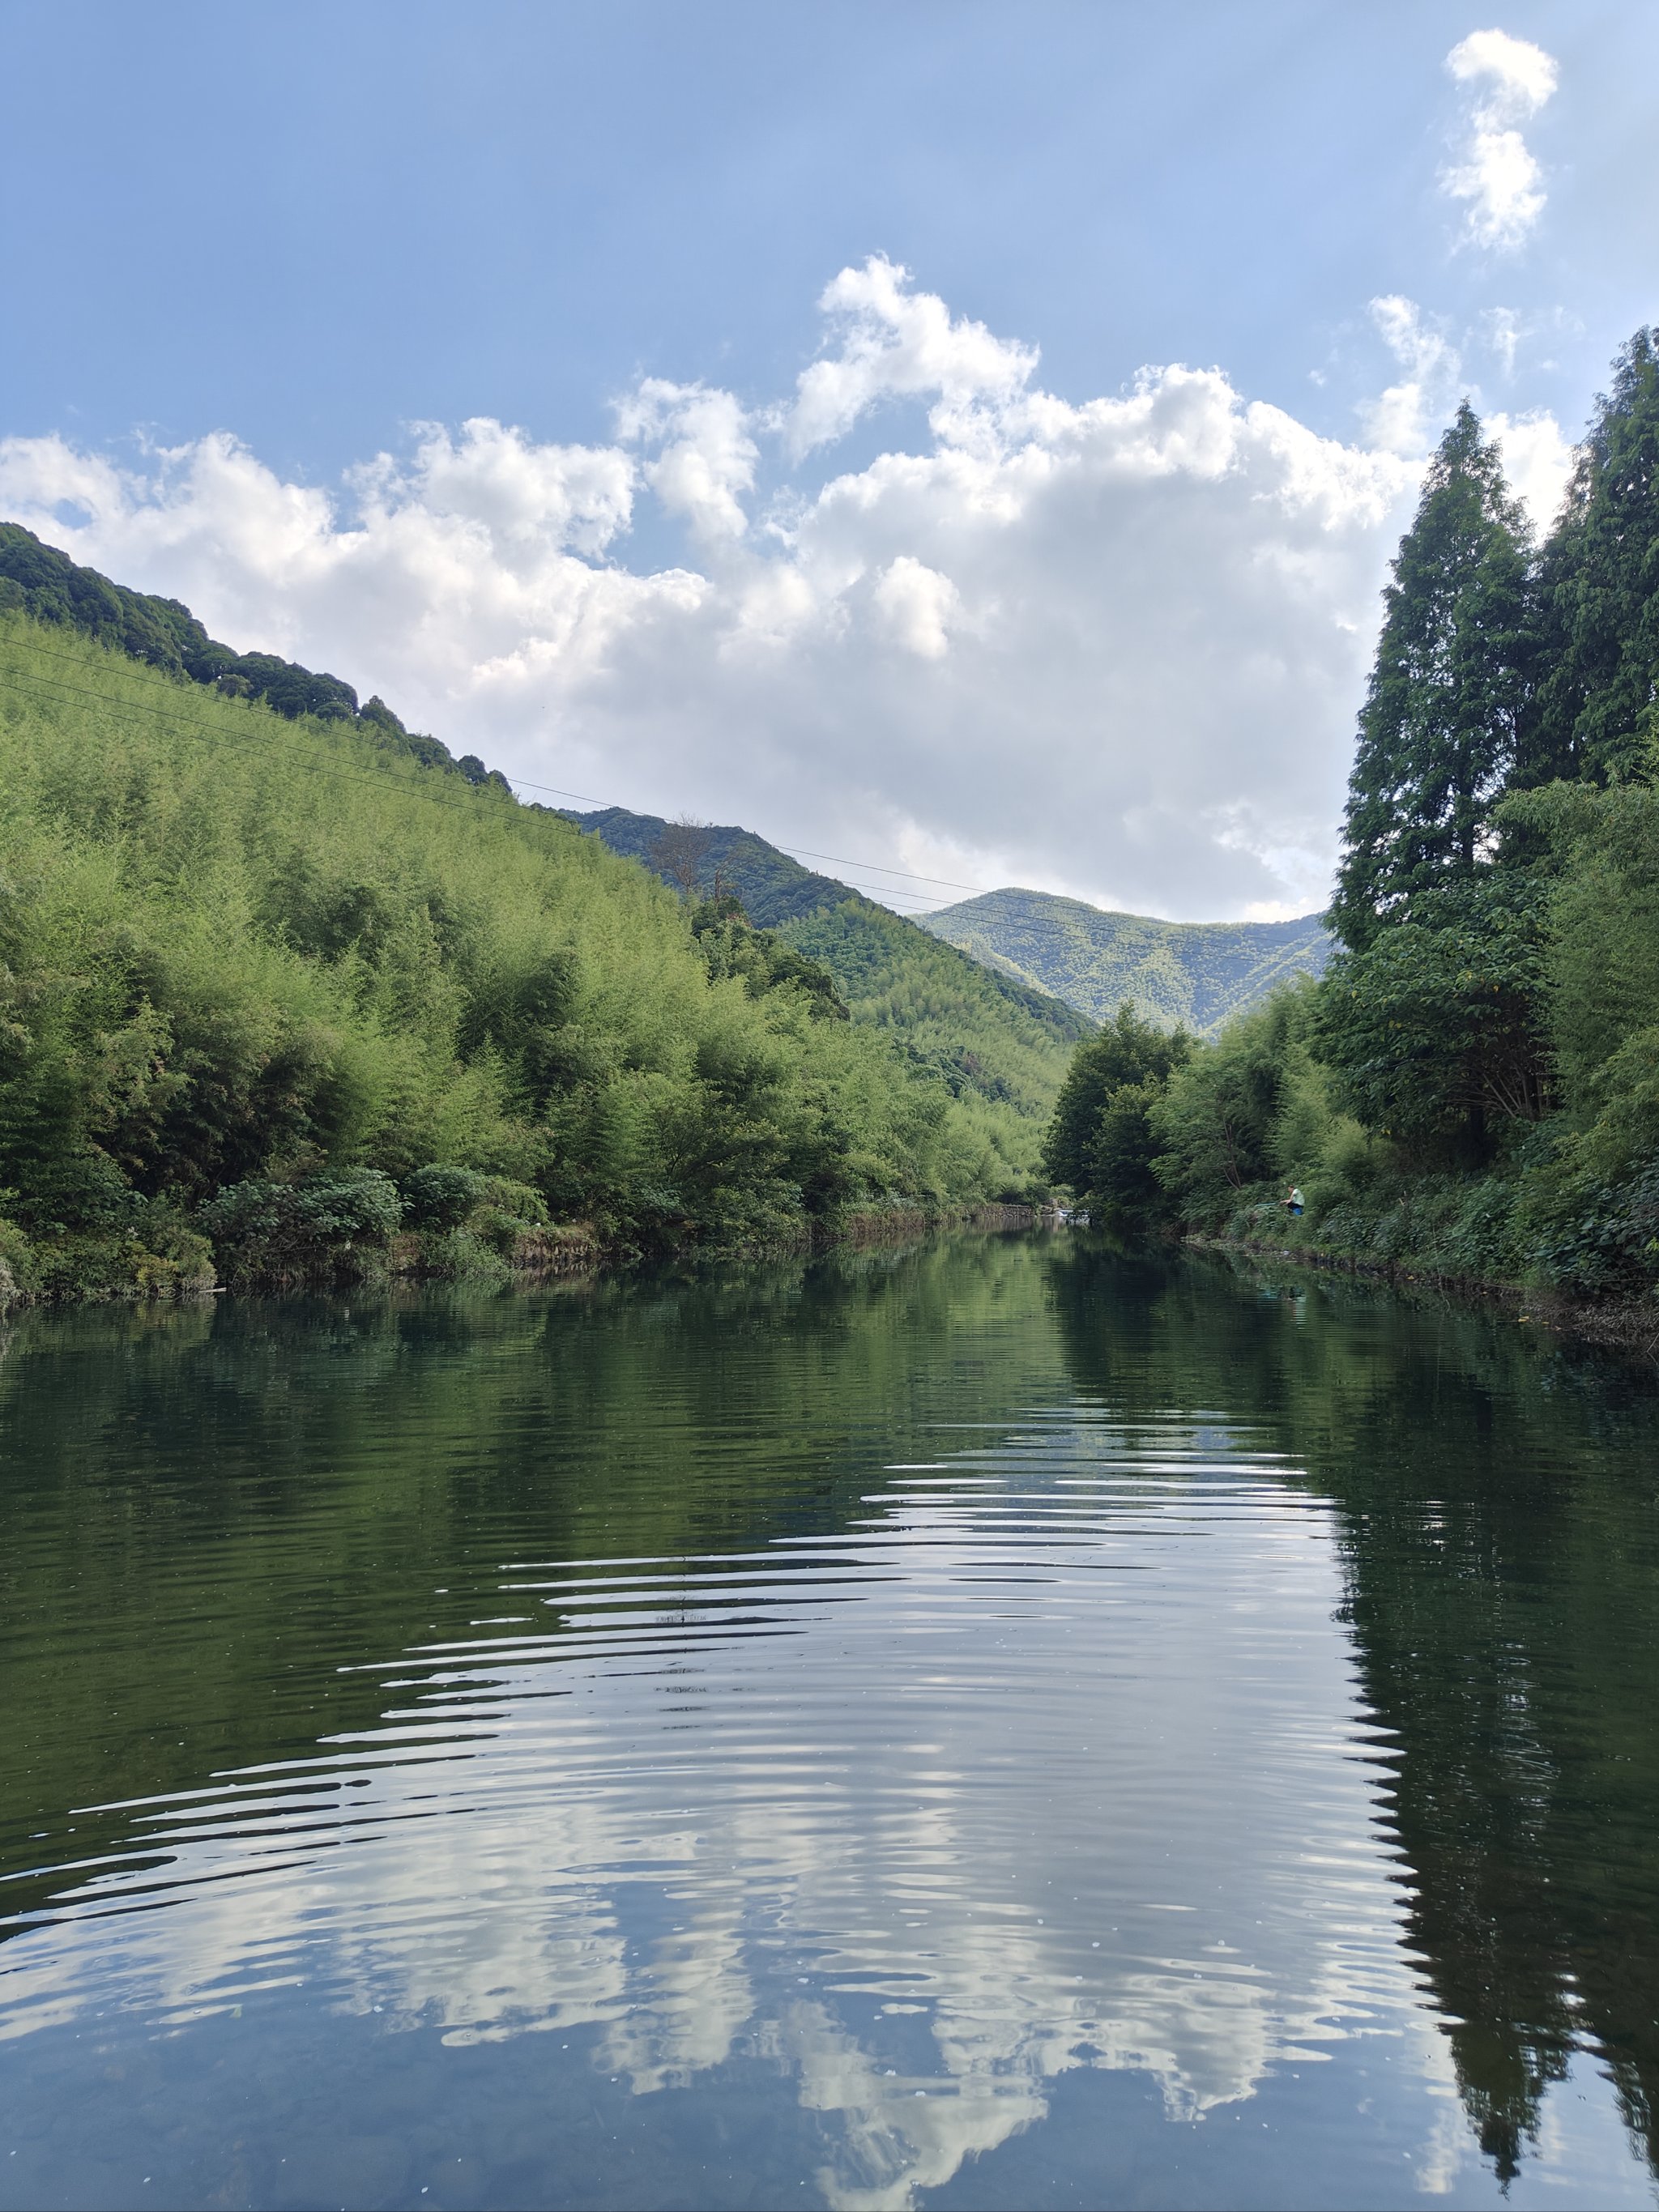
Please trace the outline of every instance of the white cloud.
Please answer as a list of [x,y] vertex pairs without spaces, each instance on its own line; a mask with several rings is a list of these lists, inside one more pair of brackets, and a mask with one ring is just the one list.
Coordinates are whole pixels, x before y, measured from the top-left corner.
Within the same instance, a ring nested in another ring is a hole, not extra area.
[[896,641],[923,659],[939,659],[948,650],[950,627],[961,609],[960,595],[950,579],[905,554],[877,575],[873,595]]
[[732,393],[699,385],[682,386],[659,379],[646,379],[616,410],[619,434],[624,441],[658,447],[657,457],[644,466],[644,478],[669,514],[685,520],[705,544],[740,538],[749,526],[741,496],[752,490],[759,450],[750,433],[747,416]]
[[838,343],[799,377],[795,400],[782,418],[790,450],[798,457],[843,434],[860,416],[883,398],[933,396],[936,403],[929,419],[935,434],[962,444],[993,425],[996,414],[1023,392],[1038,365],[1036,349],[998,339],[981,323],[951,319],[942,299],[908,289],[908,271],[876,255],[858,269],[846,268],[824,289],[818,303]]
[[1446,58],[1446,69],[1466,90],[1466,137],[1457,159],[1441,173],[1442,187],[1450,198],[1466,203],[1465,241],[1486,248],[1511,251],[1523,242],[1536,224],[1546,204],[1540,169],[1517,126],[1539,112],[1557,89],[1558,69],[1554,59],[1538,46],[1496,29],[1474,32],[1455,46]]
[[1373,324],[1405,374],[1359,410],[1369,443],[1376,449],[1404,456],[1418,456],[1426,452],[1441,420],[1454,403],[1462,363],[1460,353],[1441,328],[1417,304],[1398,294],[1373,298],[1369,306]]
[[[1503,376],[1512,376],[1517,348],[1539,328],[1507,307],[1487,309],[1460,343],[1449,336],[1443,324],[1409,300],[1395,294],[1370,302],[1371,321],[1405,374],[1359,410],[1369,444],[1376,449],[1415,459],[1429,452],[1465,389],[1480,405],[1481,395],[1466,377],[1464,348],[1471,345],[1495,356]],[[1498,441],[1506,476],[1541,532],[1555,517],[1572,465],[1573,449],[1553,415],[1540,408],[1518,414],[1498,411],[1486,416],[1486,430]]]
[[1481,319],[1487,346],[1498,360],[1502,374],[1507,379],[1513,376],[1518,349],[1524,331],[1522,319],[1515,310],[1499,307],[1485,311]]
[[[1311,908],[1322,901],[1380,584],[1417,472],[1411,460],[1317,435],[1280,410],[1245,399],[1218,369],[1149,368],[1127,392],[1071,404],[1035,386],[1036,355],[966,322],[880,260],[842,274],[824,295],[834,343],[780,408],[745,410],[730,392],[650,380],[623,404],[615,446],[561,447],[488,420],[417,431],[406,454],[377,457],[332,492],[286,482],[224,434],[118,467],[53,437],[0,444],[0,509],[121,580],[180,596],[231,643],[278,650],[383,695],[411,722],[526,778],[639,807],[744,822],[782,841],[975,883],[1026,882],[1150,912],[1200,916]],[[781,454],[823,444],[890,394],[932,403],[920,443],[757,506],[753,488],[768,437]],[[1391,403],[1403,424],[1455,355],[1407,301],[1378,310],[1418,396]],[[625,537],[642,497],[684,522],[696,560],[644,573],[624,565]]]

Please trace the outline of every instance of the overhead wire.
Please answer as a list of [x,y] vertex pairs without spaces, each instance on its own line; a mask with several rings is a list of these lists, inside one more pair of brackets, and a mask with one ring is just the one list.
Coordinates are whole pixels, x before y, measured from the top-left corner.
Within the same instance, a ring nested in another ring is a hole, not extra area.
[[[233,750],[259,747],[259,731],[237,732],[219,727],[165,703],[120,698],[118,695],[28,672],[12,672],[7,680],[70,698],[82,699],[125,713],[137,713],[164,724],[197,732],[203,742],[230,746]],[[852,881],[847,886],[890,904],[900,913],[925,913],[951,902],[902,886]],[[385,789],[384,777],[312,757],[297,763],[311,773]],[[399,779],[396,787],[422,799],[459,811],[471,812],[471,795],[451,798],[443,791]],[[290,726],[283,742],[285,760],[297,749],[315,754],[319,743]],[[554,795],[580,798],[597,807],[604,804],[590,796],[510,776],[505,780]],[[910,876],[909,872],[884,869],[879,865],[840,861],[836,864],[902,876],[915,883],[947,880]],[[37,649],[54,659],[79,666],[78,657],[41,647]],[[836,856],[811,854],[815,858],[832,859]]]
[[[805,848],[788,847],[768,839],[775,848],[792,856],[828,860],[836,865],[858,868],[872,874],[892,875],[916,883],[933,884],[986,896],[985,887],[968,885],[951,879],[934,878],[881,864],[855,861],[846,856],[836,856]],[[507,780],[515,785],[555,796],[576,799],[603,811],[611,811],[616,803],[560,787],[546,786],[524,777],[510,775]],[[623,812],[633,810],[617,808]]]

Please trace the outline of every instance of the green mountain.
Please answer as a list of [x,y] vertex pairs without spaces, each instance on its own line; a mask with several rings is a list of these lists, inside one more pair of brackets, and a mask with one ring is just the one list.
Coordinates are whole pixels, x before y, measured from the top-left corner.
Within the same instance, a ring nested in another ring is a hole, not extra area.
[[1322,974],[1333,944],[1317,915],[1276,923],[1177,923],[1100,909],[1079,900],[1010,888],[978,896],[923,918],[921,926],[990,969],[1032,989],[1045,992],[1098,1020],[1108,1020],[1125,1000],[1146,1018],[1206,1034],[1267,996],[1276,985],[1299,974]]
[[[134,594],[48,562],[67,605],[0,606],[0,1295],[137,1297],[225,1279],[351,1279],[394,1270],[503,1278],[507,1262],[561,1267],[576,1249],[771,1249],[866,1207],[941,1210],[1012,1195],[1030,1187],[1042,1121],[949,1075],[913,1038],[848,1018],[832,979],[804,953],[711,902],[690,902],[550,811],[520,805],[502,781],[430,754],[365,711],[293,712],[202,675],[98,618],[131,617]],[[1029,1077],[1036,1085],[1065,1060],[1057,1040]]]
[[1046,1124],[1076,1043],[1093,1030],[1091,1019],[1042,989],[981,962],[832,878],[810,871],[760,837],[737,826],[670,824],[660,817],[612,809],[568,817],[614,851],[636,859],[688,892],[731,891],[753,921],[830,971],[856,1024],[883,1032],[909,1064],[942,1079],[956,1097],[982,1101],[1016,1146]]
[[243,654],[210,638],[204,626],[181,602],[133,591],[78,564],[20,525],[0,521],[0,611],[16,610],[50,627],[71,629],[139,661],[228,697],[260,703],[285,719],[352,724],[380,744],[445,773],[507,790],[506,780],[472,754],[456,759],[439,739],[408,730],[378,696],[360,706],[356,690],[343,680],[258,651]]
[[[404,1145],[375,1107],[348,1140],[319,1100],[297,1106],[286,1139],[238,1089],[248,1073],[216,1075],[246,1127],[196,1176],[185,1211],[301,1160],[406,1177],[428,1164],[497,1175],[541,1194],[555,1220],[581,1217],[617,1242],[766,1241],[792,1219],[866,1203],[950,1204],[1018,1194],[1036,1176],[1041,1136],[1087,1018],[973,959],[739,828],[702,830],[616,810],[576,817],[519,803],[506,781],[471,754],[459,759],[336,676],[217,643],[184,605],[116,585],[15,525],[0,524],[0,612],[17,708],[33,700],[41,714],[13,716],[22,792],[61,753],[61,778],[87,780],[76,833],[112,835],[123,745],[131,757],[137,824],[120,866],[143,872],[151,779],[175,774],[141,733],[171,718],[182,750],[219,765],[179,781],[204,787],[204,837],[241,850],[234,866],[178,883],[179,898],[233,896],[282,951],[318,962],[331,1005],[349,971],[356,1014],[335,1013],[339,1048],[413,1065],[415,1032],[447,1008],[419,1085],[435,1133]],[[530,956],[494,942],[507,922],[481,873],[481,824],[502,887],[518,883],[527,943],[538,905],[560,908],[546,935],[550,979],[533,1018],[490,1010],[502,978]],[[697,989],[728,995],[741,990],[775,1041],[801,1016],[781,1064],[743,1047],[746,1078],[770,1090],[744,1106],[715,1066]],[[273,845],[248,845],[263,807],[236,756],[258,754],[294,787],[271,816]],[[150,991],[168,1095],[182,1101],[202,1087],[167,1058],[191,1026]],[[21,1212],[57,1219],[28,1169],[6,1173],[7,1113],[33,1114],[0,1094],[0,1184],[21,1191]],[[461,1136],[442,1100],[450,1084],[489,1102],[490,1133]],[[653,1042],[639,961],[647,946],[675,1009]],[[13,815],[17,837],[58,823],[47,782]],[[344,811],[338,829],[299,806],[301,790],[332,780]],[[428,929],[435,945],[430,977],[388,981]],[[106,1147],[94,1133],[101,1109],[87,1105],[75,1176]],[[193,1139],[174,1133],[175,1163],[138,1170],[155,1188],[184,1167]],[[350,841],[365,822],[386,817],[393,848],[373,854]],[[72,1047],[73,1085],[92,1084],[93,1027]],[[441,806],[456,850],[440,867],[429,833]],[[43,920],[36,957],[78,921]],[[125,910],[127,890],[106,890],[106,920]],[[334,1098],[352,1089],[338,1068],[320,1082]],[[149,911],[131,925],[139,940],[161,925]],[[665,904],[662,893],[637,861],[684,895]],[[823,1018],[851,1015],[839,1042]],[[608,847],[603,870],[575,856]],[[821,1119],[809,1142],[799,1114]],[[228,946],[245,923],[226,916]],[[270,874],[279,848],[289,879]]]

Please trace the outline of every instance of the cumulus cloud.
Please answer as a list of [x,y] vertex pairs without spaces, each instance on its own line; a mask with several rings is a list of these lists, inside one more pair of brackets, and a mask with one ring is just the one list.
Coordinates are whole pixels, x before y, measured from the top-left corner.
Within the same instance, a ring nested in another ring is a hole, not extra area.
[[[784,842],[984,885],[1018,881],[1175,916],[1304,911],[1322,902],[1382,572],[1416,482],[1415,431],[1370,447],[1341,443],[1238,392],[1218,369],[1148,368],[1125,391],[1072,404],[1039,388],[1035,353],[965,321],[878,258],[840,276],[823,296],[830,343],[788,397],[769,409],[710,387],[648,380],[623,402],[613,445],[560,446],[487,419],[416,430],[403,453],[378,455],[331,489],[287,482],[226,434],[118,465],[51,436],[0,444],[0,510],[124,581],[180,596],[233,645],[276,649],[383,694],[412,722],[528,780],[643,808],[740,821]],[[823,447],[896,395],[927,402],[926,433],[806,489],[789,480],[788,457]],[[1384,315],[1419,393],[1395,408],[1402,425],[1442,370],[1433,328],[1401,301]],[[628,533],[646,501],[684,527],[687,555],[677,566],[629,567]]]
[[[1426,455],[1468,384],[1463,345],[1449,336],[1443,322],[1426,314],[1418,304],[1397,294],[1375,299],[1369,304],[1372,324],[1404,373],[1359,410],[1370,447],[1410,459]],[[1486,416],[1486,432],[1498,441],[1507,478],[1540,532],[1547,529],[1559,509],[1573,462],[1573,449],[1553,414],[1537,408],[1517,414],[1498,410]],[[1483,313],[1478,330],[1465,339],[1494,355],[1505,378],[1513,373],[1516,353],[1528,329],[1513,310],[1496,307]]]
[[1540,167],[1517,126],[1536,114],[1554,94],[1558,81],[1558,64],[1541,47],[1498,29],[1475,31],[1454,47],[1446,58],[1447,70],[1466,92],[1465,137],[1458,157],[1442,172],[1443,190],[1466,206],[1464,237],[1468,243],[1491,249],[1514,250],[1531,234],[1546,204]]
[[711,544],[742,537],[749,526],[741,497],[753,489],[759,449],[750,433],[748,416],[732,393],[698,384],[684,386],[655,378],[644,380],[616,410],[620,437],[654,450],[655,457],[646,464],[642,475],[667,513],[687,521],[698,538]]
[[949,578],[903,554],[877,575],[873,595],[896,641],[924,659],[939,659],[948,650],[950,625],[961,609],[960,593]]
[[942,299],[908,289],[908,271],[877,255],[859,269],[846,268],[825,289],[817,304],[830,323],[830,342],[823,356],[799,377],[795,400],[781,417],[789,447],[796,458],[840,436],[879,398],[925,396],[934,399],[929,422],[936,433],[964,443],[978,430],[994,438],[998,416],[1024,389],[1038,364],[1036,349],[999,339],[981,323],[951,318]]

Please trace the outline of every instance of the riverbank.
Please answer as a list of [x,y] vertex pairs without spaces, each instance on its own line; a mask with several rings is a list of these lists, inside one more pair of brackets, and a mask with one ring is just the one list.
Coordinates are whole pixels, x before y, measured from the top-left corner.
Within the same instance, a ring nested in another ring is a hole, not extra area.
[[1407,1261],[1368,1261],[1349,1251],[1317,1245],[1215,1237],[1192,1231],[1179,1240],[1187,1249],[1228,1256],[1242,1256],[1264,1270],[1310,1269],[1380,1282],[1401,1293],[1426,1292],[1462,1303],[1508,1310],[1518,1324],[1551,1333],[1573,1336],[1659,1362],[1659,1308],[1644,1303],[1577,1301],[1551,1290],[1470,1274],[1443,1272]]
[[262,1293],[453,1281],[505,1289],[597,1273],[654,1260],[791,1258],[821,1251],[902,1244],[926,1236],[957,1231],[1004,1235],[1034,1227],[1041,1218],[1036,1209],[1016,1204],[947,1208],[851,1208],[831,1221],[810,1223],[799,1236],[748,1243],[683,1247],[659,1253],[605,1241],[592,1223],[503,1224],[495,1235],[481,1224],[355,1237],[264,1255],[264,1263],[226,1264],[201,1231],[173,1224],[166,1236],[30,1240],[0,1220],[0,1312],[31,1307],[150,1303],[214,1297],[233,1291]]

